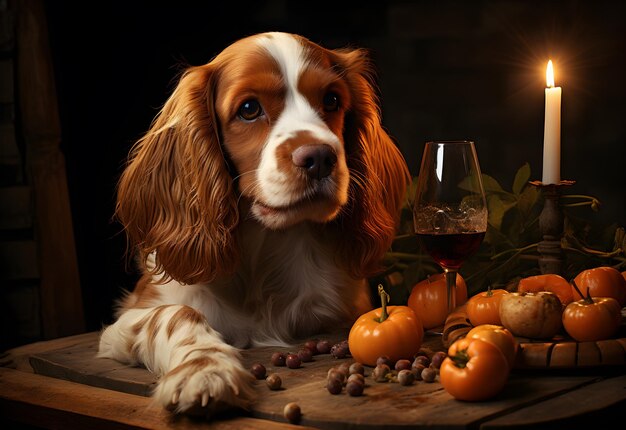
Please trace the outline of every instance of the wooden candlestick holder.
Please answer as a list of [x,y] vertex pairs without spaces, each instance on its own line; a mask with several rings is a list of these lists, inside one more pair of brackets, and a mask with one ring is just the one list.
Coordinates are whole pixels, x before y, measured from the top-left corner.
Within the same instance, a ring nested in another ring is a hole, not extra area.
[[532,181],[530,184],[539,188],[544,198],[544,205],[539,217],[539,227],[542,238],[538,245],[537,249],[540,255],[538,262],[540,270],[542,274],[555,274],[562,275],[563,256],[562,253],[561,240],[563,233],[564,224],[563,213],[559,201],[562,187],[574,185],[575,181],[563,180],[556,184],[544,184],[539,181]]

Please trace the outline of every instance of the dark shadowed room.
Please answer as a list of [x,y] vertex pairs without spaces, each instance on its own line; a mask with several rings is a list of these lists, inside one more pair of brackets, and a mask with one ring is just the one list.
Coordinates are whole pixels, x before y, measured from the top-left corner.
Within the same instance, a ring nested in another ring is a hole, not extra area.
[[170,2],[0,0],[0,426],[19,429],[95,428],[410,429],[572,428],[621,418],[626,401],[626,31],[626,2],[615,0],[471,0],[314,1]]

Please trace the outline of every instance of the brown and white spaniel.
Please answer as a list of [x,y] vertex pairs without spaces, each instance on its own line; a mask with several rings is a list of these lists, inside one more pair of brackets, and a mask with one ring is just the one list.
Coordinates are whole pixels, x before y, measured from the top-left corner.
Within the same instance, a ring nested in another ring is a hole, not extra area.
[[236,41],[207,64],[188,68],[147,132],[134,146],[119,183],[116,214],[136,250],[143,275],[133,291],[122,299],[114,322],[102,331],[98,355],[146,367],[160,377],[153,398],[171,411],[210,414],[222,406],[249,407],[253,397],[251,372],[241,365],[239,349],[259,345],[285,345],[340,325],[349,326],[358,315],[372,308],[366,279],[380,270],[382,256],[392,243],[410,174],[400,152],[382,126],[371,66],[363,49],[328,50],[298,35],[274,32],[255,35]]

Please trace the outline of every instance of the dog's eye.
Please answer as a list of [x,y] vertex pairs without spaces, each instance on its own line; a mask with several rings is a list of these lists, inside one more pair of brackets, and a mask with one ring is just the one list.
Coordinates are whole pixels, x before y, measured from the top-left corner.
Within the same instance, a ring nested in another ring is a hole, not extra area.
[[339,108],[339,98],[337,94],[332,92],[331,92],[324,94],[323,102],[323,106],[325,111],[330,112],[337,111]]
[[260,104],[257,100],[252,99],[244,102],[240,107],[238,111],[239,117],[247,121],[251,121],[257,118],[263,114],[262,108]]

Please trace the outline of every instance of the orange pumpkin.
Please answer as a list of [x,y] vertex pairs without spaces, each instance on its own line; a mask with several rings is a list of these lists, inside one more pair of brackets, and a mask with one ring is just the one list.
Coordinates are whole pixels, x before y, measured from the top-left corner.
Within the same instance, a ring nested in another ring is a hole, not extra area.
[[381,286],[379,286],[379,294],[381,298],[381,307],[361,315],[353,325],[349,333],[348,342],[351,355],[356,361],[369,366],[376,366],[377,359],[381,356],[387,356],[394,362],[400,359],[412,359],[419,351],[423,341],[424,331],[421,321],[409,306],[387,306],[388,296]]
[[465,337],[470,338],[477,338],[493,344],[499,348],[507,360],[510,368],[512,369],[515,363],[517,353],[519,346],[517,341],[511,332],[501,325],[487,324],[481,324],[471,329]]
[[[408,300],[408,305],[416,314],[421,321],[425,330],[443,326],[448,315],[447,294],[445,275],[441,273],[430,276],[414,285]],[[456,280],[456,306],[459,306],[467,302],[467,286],[462,276],[457,273]]]
[[574,300],[572,289],[569,282],[561,276],[556,274],[542,274],[524,278],[519,281],[518,288],[518,292],[529,292],[536,293],[542,291],[546,291],[555,293],[563,305],[565,306]]
[[467,302],[466,311],[469,319],[472,325],[476,326],[484,324],[502,325],[499,313],[500,302],[503,295],[508,294],[508,291],[503,289],[497,289],[493,290],[489,287],[488,291],[477,294],[471,297]]
[[626,278],[617,269],[607,266],[602,266],[581,271],[574,279],[576,286],[580,291],[579,293],[574,286],[570,287],[572,291],[574,299],[578,300],[586,298],[588,292],[591,297],[611,297],[617,300],[622,308],[626,303]]
[[595,341],[611,338],[617,331],[622,321],[621,307],[614,298],[606,297],[596,297],[594,298],[582,299],[571,303],[565,308],[562,318],[563,325],[567,333],[574,339],[580,342]]
[[505,386],[509,377],[510,369],[506,359],[498,347],[491,343],[477,338],[469,338],[465,337],[457,340],[448,348],[448,355],[443,361],[440,368],[439,376],[441,384],[450,395],[459,400],[472,402],[488,400],[499,394]]

